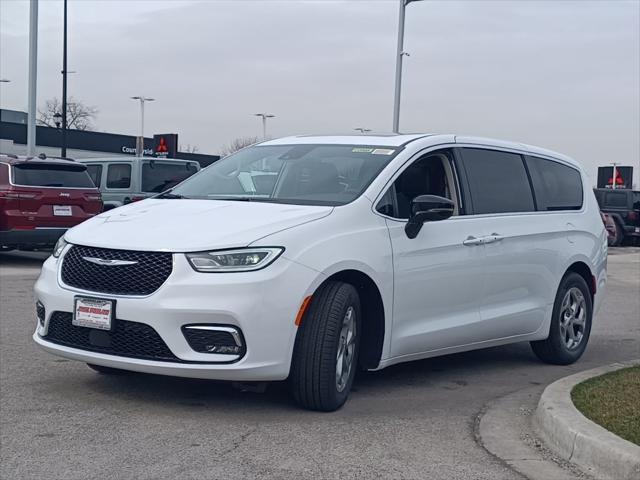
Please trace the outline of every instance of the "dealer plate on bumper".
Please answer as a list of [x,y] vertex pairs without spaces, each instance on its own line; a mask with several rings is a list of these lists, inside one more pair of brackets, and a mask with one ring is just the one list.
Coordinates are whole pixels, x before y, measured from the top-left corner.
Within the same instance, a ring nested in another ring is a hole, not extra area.
[[108,299],[103,299],[91,297],[75,297],[72,325],[103,330],[111,330],[113,322],[113,316],[115,301]]

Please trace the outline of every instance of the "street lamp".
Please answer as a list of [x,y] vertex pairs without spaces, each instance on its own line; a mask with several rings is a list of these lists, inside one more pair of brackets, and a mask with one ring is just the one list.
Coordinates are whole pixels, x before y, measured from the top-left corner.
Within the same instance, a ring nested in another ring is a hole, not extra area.
[[371,132],[371,129],[366,128],[362,127],[358,127],[353,129],[356,131],[360,131],[362,135],[363,134],[370,132]]
[[144,103],[154,101],[156,99],[142,96],[132,96],[131,99],[138,100],[140,103],[140,135],[137,140],[136,145],[136,156],[140,157],[143,156],[144,146]]
[[53,115],[55,125],[58,130],[60,127],[62,117],[61,113],[57,112]]
[[266,129],[267,118],[273,118],[276,116],[275,115],[267,113],[257,113],[253,115],[262,118],[263,135],[263,139],[267,139],[267,127]]
[[395,85],[393,120],[393,133],[399,133],[399,121],[400,107],[401,89],[403,56],[409,56],[409,53],[403,51],[404,32],[405,22],[405,9],[408,4],[414,1],[421,1],[419,0],[400,0],[398,34],[396,60]]

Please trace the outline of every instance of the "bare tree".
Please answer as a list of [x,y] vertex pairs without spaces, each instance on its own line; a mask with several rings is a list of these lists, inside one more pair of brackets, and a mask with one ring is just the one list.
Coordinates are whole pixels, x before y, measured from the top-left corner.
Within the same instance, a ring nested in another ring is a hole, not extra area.
[[199,151],[199,147],[195,145],[187,144],[185,145],[180,145],[179,151],[187,153],[198,153]]
[[226,156],[239,150],[246,147],[256,143],[260,141],[259,137],[253,136],[249,136],[245,137],[238,137],[222,147],[220,152],[222,156]]
[[[79,130],[93,130],[93,123],[98,113],[98,109],[93,106],[89,106],[71,97],[67,102],[67,128]],[[42,126],[57,127],[56,122],[60,123],[62,111],[62,102],[57,98],[53,98],[45,102],[44,108],[38,109],[37,124]]]

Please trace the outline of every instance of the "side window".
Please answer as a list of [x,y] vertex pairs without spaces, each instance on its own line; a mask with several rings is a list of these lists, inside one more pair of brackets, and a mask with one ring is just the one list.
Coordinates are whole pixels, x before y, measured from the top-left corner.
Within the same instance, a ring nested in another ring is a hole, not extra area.
[[526,161],[531,177],[535,193],[538,210],[577,210],[582,207],[583,197],[583,189],[580,172],[574,168],[554,161],[535,157],[527,156]]
[[633,192],[633,209],[638,210],[640,210],[640,192]]
[[533,196],[523,160],[520,155],[499,151],[483,149],[462,148],[462,155],[465,170],[467,174],[474,214],[482,214],[535,211]]
[[458,210],[457,203],[453,188],[453,172],[448,154],[442,153],[431,153],[426,156],[419,158],[403,171],[377,204],[376,209],[381,214],[401,219],[408,219],[411,213],[411,203],[414,198],[420,195],[430,194],[452,199],[456,204],[456,215]]
[[107,182],[106,187],[115,189],[120,188],[120,189],[129,188],[131,183],[131,164],[109,164],[107,171]]
[[101,184],[102,170],[103,169],[102,165],[96,164],[87,165],[87,171],[93,182],[95,186],[99,188]]

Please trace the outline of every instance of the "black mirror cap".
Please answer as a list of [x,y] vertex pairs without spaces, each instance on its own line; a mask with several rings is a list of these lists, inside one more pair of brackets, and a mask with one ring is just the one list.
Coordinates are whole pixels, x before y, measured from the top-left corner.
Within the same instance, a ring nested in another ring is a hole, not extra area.
[[418,234],[424,222],[437,221],[444,220],[452,216],[454,212],[455,206],[454,202],[447,198],[433,195],[421,195],[414,198],[412,202],[412,214],[405,228],[405,232],[409,238],[415,238]]

